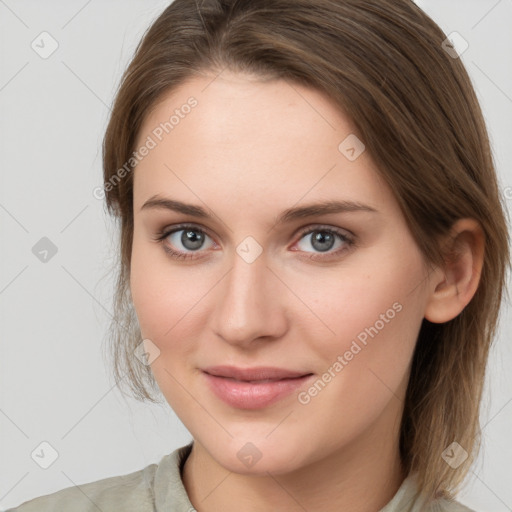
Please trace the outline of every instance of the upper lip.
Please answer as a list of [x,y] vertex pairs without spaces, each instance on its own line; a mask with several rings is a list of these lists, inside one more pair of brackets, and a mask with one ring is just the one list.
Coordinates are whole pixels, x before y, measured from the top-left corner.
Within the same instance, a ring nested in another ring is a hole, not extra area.
[[296,378],[311,374],[311,372],[295,371],[281,368],[271,367],[262,367],[242,368],[231,366],[222,365],[204,368],[203,371],[211,375],[236,379],[237,380],[245,381],[268,380],[266,379],[277,380],[288,378]]

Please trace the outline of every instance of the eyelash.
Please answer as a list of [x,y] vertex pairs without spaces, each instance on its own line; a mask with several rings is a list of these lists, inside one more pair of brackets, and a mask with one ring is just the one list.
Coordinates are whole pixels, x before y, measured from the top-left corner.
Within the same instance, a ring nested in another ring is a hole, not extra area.
[[[324,256],[316,257],[322,253],[317,253],[305,258],[315,260],[323,260],[330,259],[346,251],[355,245],[355,239],[336,228],[318,225],[313,227],[309,226],[300,231],[298,235],[300,240],[306,235],[316,232],[325,232],[336,235],[344,242],[345,246],[333,252],[329,252],[323,253],[329,256]],[[193,255],[202,251],[197,251],[189,253],[184,253],[171,249],[164,241],[171,235],[177,232],[185,230],[190,230],[211,237],[206,231],[192,224],[183,224],[174,227],[171,229],[158,232],[154,240],[162,245],[165,252],[169,254],[172,258],[180,260],[193,259],[198,259]]]

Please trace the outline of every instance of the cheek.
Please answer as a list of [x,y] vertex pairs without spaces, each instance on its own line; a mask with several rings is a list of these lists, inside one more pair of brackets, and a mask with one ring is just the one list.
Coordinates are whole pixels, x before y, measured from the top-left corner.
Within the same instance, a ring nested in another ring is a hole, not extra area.
[[[335,445],[349,440],[374,422],[388,408],[398,411],[403,404],[411,362],[422,318],[419,297],[413,298],[407,287],[390,289],[384,286],[380,292],[372,285],[372,296],[366,301],[357,301],[356,305],[348,301],[345,308],[338,308],[338,313],[329,319],[332,327],[336,334],[314,339],[313,351],[318,363],[316,367],[317,378],[310,387],[302,390],[297,399],[304,414],[316,419],[319,423],[343,425],[343,431],[336,431],[336,435],[329,440]],[[346,299],[350,291],[346,288]],[[358,290],[355,285],[352,291]]]
[[[196,287],[190,286],[191,282],[184,273],[173,267],[166,258],[166,254],[159,255],[157,250],[146,243],[139,243],[134,236],[130,277],[130,286],[133,303],[143,339],[149,339],[158,347],[159,355],[151,364],[151,370],[158,385],[168,402],[179,410],[187,410],[192,404],[187,401],[187,394],[183,392],[181,372],[185,371],[193,350],[195,335],[190,329],[190,325],[201,325],[200,321],[194,318],[198,311],[195,307],[204,292]],[[173,342],[179,339],[179,343]]]
[[[175,350],[186,351],[192,340],[196,338],[194,330],[205,324],[199,317],[202,310],[204,297],[214,286],[217,278],[204,271],[200,266],[181,268],[169,261],[169,257],[162,249],[144,241],[140,241],[134,236],[131,265],[130,282],[131,295],[143,337],[151,339],[163,353]],[[179,338],[180,344],[172,343]]]
[[[313,311],[321,318],[322,324],[312,315],[308,315],[309,321],[327,327],[320,330],[325,335],[312,337],[314,344],[313,350],[320,362],[315,371],[321,377],[313,389],[306,390],[301,403],[317,402],[312,408],[317,414],[324,414],[320,405],[324,400],[341,403],[353,413],[366,411],[363,415],[369,417],[380,412],[392,395],[401,396],[403,383],[406,378],[423,318],[425,295],[424,287],[417,285],[422,282],[424,271],[421,255],[414,246],[401,246],[407,253],[406,261],[396,250],[387,252],[381,251],[371,257],[373,265],[367,260],[343,273],[342,278],[333,276],[308,288]],[[307,287],[304,281],[297,293],[307,293]],[[315,397],[321,394],[323,398],[318,401]],[[319,289],[328,290],[324,293],[319,293]]]
[[425,291],[421,284],[425,274],[421,255],[412,243],[408,245],[393,244],[388,247],[379,247],[365,253],[363,257],[353,259],[335,269],[321,269],[310,276],[297,273],[286,275],[286,280],[294,283],[293,290],[295,295],[303,300],[295,310],[293,321],[310,332],[316,326],[318,349],[327,354],[332,354],[332,350],[341,351],[349,350],[353,341],[358,340],[363,347],[373,339],[388,340],[387,344],[399,346],[402,340],[415,340],[414,334],[422,320],[425,302]]
[[372,424],[389,408],[398,411],[404,403],[410,365],[420,324],[414,308],[402,307],[395,302],[395,308],[384,310],[385,320],[369,321],[360,328],[355,336],[342,335],[337,343],[322,349],[323,368],[318,372],[319,378],[298,397],[299,402],[310,417],[317,418],[319,423],[326,422],[344,426],[344,431],[338,433],[332,441],[334,444],[349,439]]
[[153,244],[139,239],[136,228],[134,235],[131,258],[130,281],[131,295],[143,338],[148,338],[162,350],[163,347],[161,341],[164,335],[173,327],[180,304],[175,302],[171,309],[168,299],[170,290],[175,290],[177,285],[173,280],[170,273],[165,273],[165,268],[163,268]]

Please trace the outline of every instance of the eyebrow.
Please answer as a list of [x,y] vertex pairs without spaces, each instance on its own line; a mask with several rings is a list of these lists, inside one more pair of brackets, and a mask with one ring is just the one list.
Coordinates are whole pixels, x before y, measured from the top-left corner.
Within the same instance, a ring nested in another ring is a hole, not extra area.
[[[308,204],[304,206],[290,208],[282,212],[276,220],[275,224],[281,224],[295,220],[312,216],[337,213],[354,212],[364,212],[379,213],[376,209],[368,205],[358,202],[342,200],[344,201],[329,200],[316,203]],[[152,209],[166,209],[195,217],[208,219],[212,217],[206,210],[199,206],[189,204],[168,198],[163,198],[156,195],[147,200],[141,208],[141,210]]]

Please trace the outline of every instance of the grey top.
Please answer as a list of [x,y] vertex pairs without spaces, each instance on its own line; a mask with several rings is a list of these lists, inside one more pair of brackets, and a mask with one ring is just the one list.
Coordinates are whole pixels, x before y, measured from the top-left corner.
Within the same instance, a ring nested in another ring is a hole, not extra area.
[[[190,502],[181,477],[184,462],[190,453],[193,441],[162,458],[158,464],[153,463],[138,471],[128,474],[104,479],[63,489],[59,491],[33,499],[5,512],[179,512],[195,512],[194,508]],[[476,512],[455,501],[440,499],[423,509],[418,499],[413,475],[405,479],[392,499],[380,512]]]

